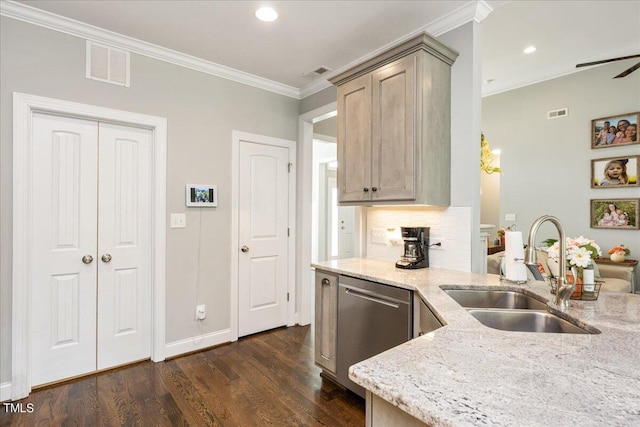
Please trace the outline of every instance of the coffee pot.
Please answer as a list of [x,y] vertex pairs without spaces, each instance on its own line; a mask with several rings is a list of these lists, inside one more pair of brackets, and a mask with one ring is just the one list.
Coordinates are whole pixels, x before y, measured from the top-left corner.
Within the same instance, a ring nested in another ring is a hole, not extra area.
[[401,233],[404,244],[404,250],[400,260],[396,262],[396,267],[404,269],[416,269],[429,267],[428,251],[429,243],[429,227],[401,227]]

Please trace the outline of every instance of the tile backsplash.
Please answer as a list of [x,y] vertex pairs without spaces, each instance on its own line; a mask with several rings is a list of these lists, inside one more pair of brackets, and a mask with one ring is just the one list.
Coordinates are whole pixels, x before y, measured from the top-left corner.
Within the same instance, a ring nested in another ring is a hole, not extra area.
[[[471,271],[471,207],[450,207],[446,208],[426,207],[368,207],[366,212],[367,220],[367,257],[394,260],[398,260],[402,254],[403,248],[400,232],[400,226],[421,226],[430,227],[430,239],[444,239],[443,249],[429,249],[430,266],[433,267],[466,271]],[[386,243],[372,243],[372,233],[374,229],[378,235],[383,229],[386,234]]]

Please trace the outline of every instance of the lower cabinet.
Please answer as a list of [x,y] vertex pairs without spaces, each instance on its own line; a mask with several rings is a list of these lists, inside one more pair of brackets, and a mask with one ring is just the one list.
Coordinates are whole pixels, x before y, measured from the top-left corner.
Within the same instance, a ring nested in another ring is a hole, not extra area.
[[428,425],[379,397],[370,392],[367,392],[366,399],[366,427],[385,427],[389,426],[400,427],[424,427]]
[[414,302],[415,306],[414,317],[414,337],[420,336],[436,330],[442,326],[442,324],[423,300],[418,296],[414,294]]
[[336,349],[337,327],[337,308],[338,286],[338,275],[320,270],[316,270],[315,279],[315,363],[334,376],[336,375]]

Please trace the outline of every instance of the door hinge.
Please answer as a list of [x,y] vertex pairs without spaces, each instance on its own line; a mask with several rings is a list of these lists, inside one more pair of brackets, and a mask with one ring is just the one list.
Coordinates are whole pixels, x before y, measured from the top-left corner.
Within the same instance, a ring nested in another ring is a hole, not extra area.
[[288,291],[287,294],[287,302],[289,302],[290,295]]
[[292,172],[291,171],[291,169],[293,165],[293,163],[289,162],[288,165],[288,173]]

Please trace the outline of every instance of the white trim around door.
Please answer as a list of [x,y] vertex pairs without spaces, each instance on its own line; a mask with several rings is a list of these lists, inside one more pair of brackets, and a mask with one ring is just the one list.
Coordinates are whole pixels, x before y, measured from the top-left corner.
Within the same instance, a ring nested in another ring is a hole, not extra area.
[[32,234],[30,213],[34,202],[32,187],[32,144],[31,133],[33,112],[40,112],[135,126],[151,129],[153,133],[152,200],[152,310],[151,359],[155,362],[165,360],[165,296],[166,254],[166,164],[167,142],[167,120],[163,118],[14,92],[13,166],[13,236],[12,275],[12,368],[11,399],[16,400],[28,396],[31,390],[31,291],[29,270],[32,262],[30,245]]
[[296,264],[292,261],[297,259],[296,252],[296,142],[288,140],[233,130],[232,135],[232,176],[231,209],[231,299],[230,320],[232,341],[236,341],[238,337],[239,293],[239,253],[240,249],[239,238],[239,155],[240,143],[244,141],[286,148],[289,152],[290,171],[288,212],[289,222],[289,235],[288,256],[289,260],[287,273],[288,283],[288,291],[290,298],[288,303],[287,326],[291,326],[297,323],[296,296],[299,291],[296,281]]

